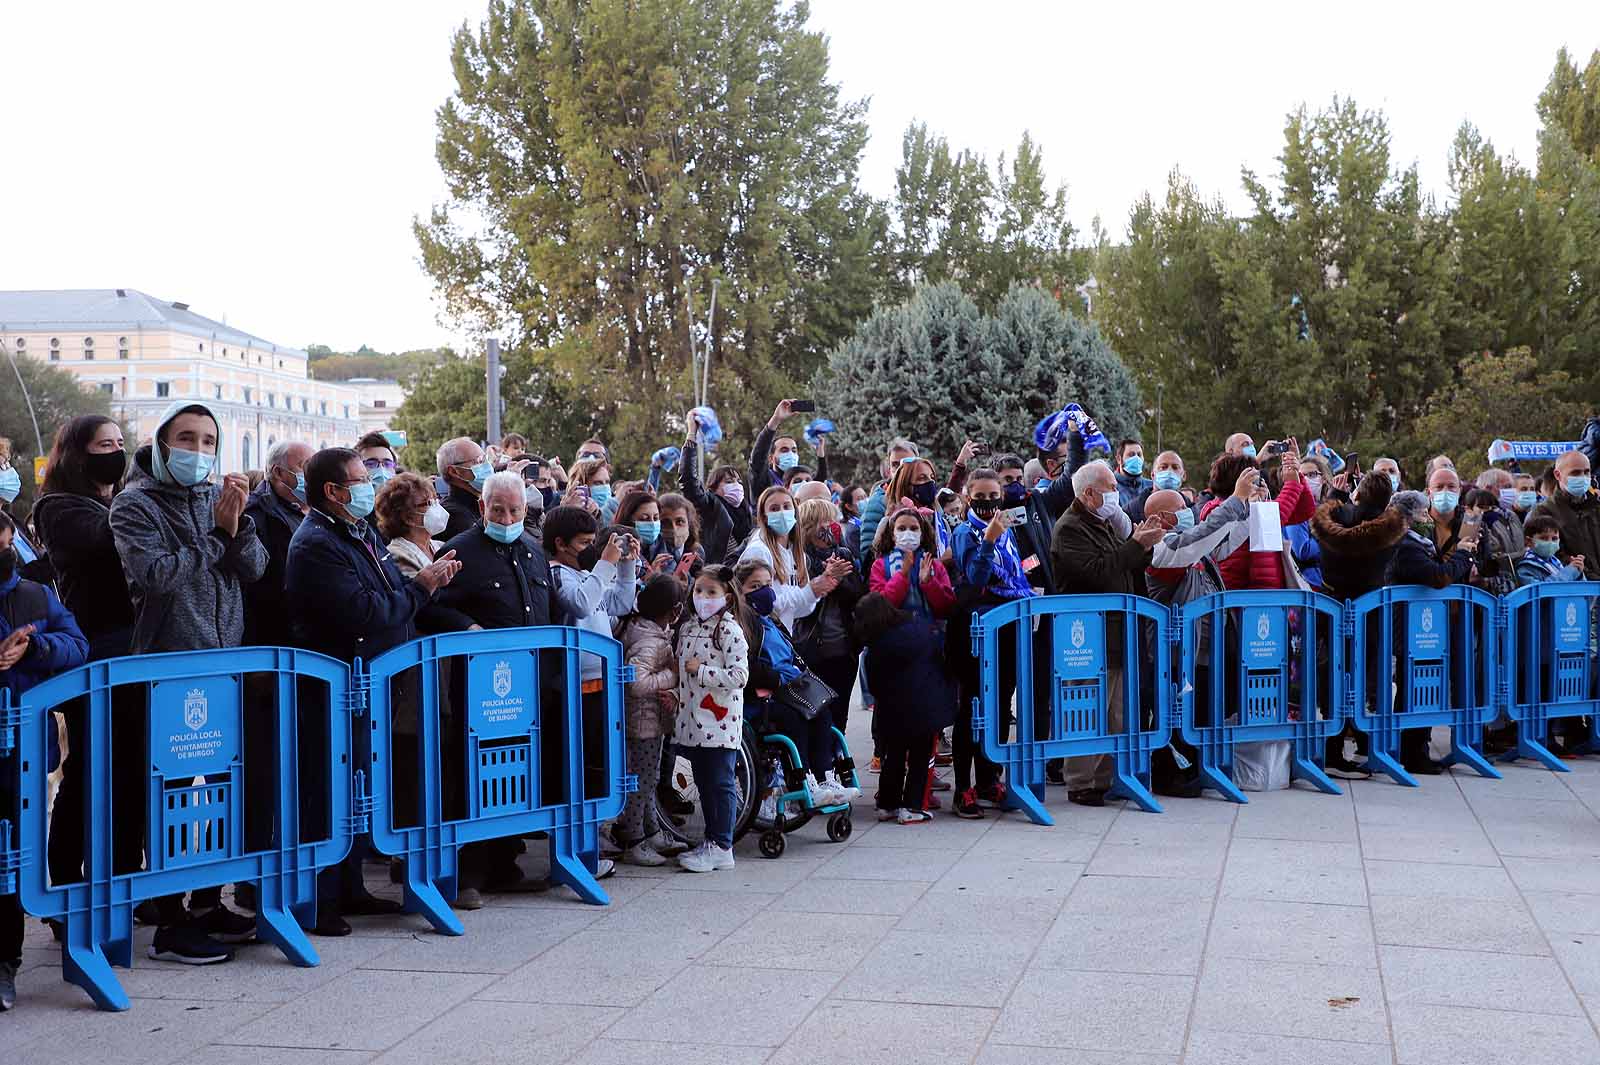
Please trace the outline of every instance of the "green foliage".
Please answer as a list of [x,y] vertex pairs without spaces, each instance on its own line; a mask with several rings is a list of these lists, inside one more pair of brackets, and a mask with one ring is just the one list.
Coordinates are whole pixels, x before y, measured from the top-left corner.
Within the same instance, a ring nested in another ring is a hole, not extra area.
[[1497,355],[1486,353],[1466,356],[1460,361],[1457,380],[1432,398],[1424,415],[1416,423],[1412,432],[1402,439],[1398,457],[1405,469],[1421,469],[1434,453],[1450,454],[1464,471],[1484,466],[1488,447],[1497,438],[1548,440],[1569,439],[1591,411],[1582,400],[1574,397],[1571,378],[1564,370],[1544,371],[1534,353],[1525,346]]
[[454,357],[455,353],[451,348],[418,349],[392,354],[377,352],[364,345],[356,352],[338,353],[323,345],[312,344],[306,349],[310,357],[309,372],[317,380],[342,381],[365,377],[405,381]]
[[1033,453],[1032,426],[1047,414],[1076,399],[1114,436],[1131,430],[1137,422],[1138,389],[1097,328],[1067,313],[1051,295],[1036,288],[1015,283],[989,316],[952,281],[919,287],[905,303],[877,308],[850,338],[833,350],[813,386],[837,427],[833,453],[865,476],[875,469],[888,438],[906,435],[937,461],[952,458],[966,438],[983,439],[995,449]]
[[10,439],[10,461],[21,476],[21,492],[12,505],[13,515],[25,515],[30,508],[36,491],[33,472],[34,458],[40,454],[27,401],[17,381],[18,372],[32,405],[43,447],[43,454],[48,454],[58,428],[81,414],[110,414],[110,397],[96,389],[82,386],[72,372],[20,354],[15,359],[16,373],[9,361],[0,362],[0,435]]
[[1593,53],[1585,70],[1580,71],[1563,46],[1558,52],[1555,68],[1538,102],[1538,112],[1546,130],[1560,130],[1578,153],[1592,163],[1600,164],[1600,49]]

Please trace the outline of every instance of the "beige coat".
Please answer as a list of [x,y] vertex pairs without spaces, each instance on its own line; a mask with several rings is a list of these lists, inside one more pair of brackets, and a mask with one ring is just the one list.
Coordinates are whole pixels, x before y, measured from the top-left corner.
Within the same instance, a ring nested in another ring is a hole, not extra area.
[[644,618],[636,618],[626,623],[619,636],[624,646],[626,663],[634,668],[634,680],[626,686],[626,738],[648,740],[664,736],[674,717],[674,710],[662,706],[658,695],[663,692],[675,692],[677,685],[677,661],[670,630]]

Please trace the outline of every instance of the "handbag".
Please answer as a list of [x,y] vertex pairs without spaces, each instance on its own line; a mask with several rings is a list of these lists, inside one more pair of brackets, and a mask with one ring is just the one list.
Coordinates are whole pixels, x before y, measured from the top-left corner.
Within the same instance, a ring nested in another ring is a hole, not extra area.
[[772,696],[773,703],[791,710],[807,720],[813,719],[827,707],[837,697],[837,693],[806,665],[798,650],[791,645],[795,659],[801,670],[801,675],[783,685]]

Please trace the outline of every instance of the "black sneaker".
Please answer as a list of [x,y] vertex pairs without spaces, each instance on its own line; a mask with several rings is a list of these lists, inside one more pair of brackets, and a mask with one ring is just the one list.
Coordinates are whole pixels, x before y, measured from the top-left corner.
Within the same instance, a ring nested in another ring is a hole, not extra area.
[[1060,759],[1047,760],[1045,778],[1048,785],[1066,786],[1066,781],[1064,770],[1064,762]]
[[1068,799],[1070,803],[1090,807],[1105,807],[1105,791],[1098,789],[1083,789],[1069,792]]
[[1325,768],[1329,775],[1340,779],[1355,780],[1370,779],[1373,775],[1372,771],[1364,765],[1342,757],[1335,760],[1329,760]]
[[203,913],[191,913],[189,927],[201,934],[212,938],[221,943],[242,944],[254,941],[257,934],[257,921],[229,910],[224,906],[219,905]]
[[151,959],[193,965],[209,965],[231,961],[234,956],[233,951],[192,926],[159,927],[147,954]]
[[968,788],[958,794],[955,798],[952,812],[958,817],[966,819],[982,819],[985,815],[977,800],[977,795],[974,789]]
[[1432,776],[1441,775],[1444,771],[1442,764],[1431,759],[1404,762],[1403,767],[1407,772],[1413,775]]
[[0,962],[0,1012],[10,1011],[15,1005],[16,999],[15,977],[17,972],[17,966],[9,962]]

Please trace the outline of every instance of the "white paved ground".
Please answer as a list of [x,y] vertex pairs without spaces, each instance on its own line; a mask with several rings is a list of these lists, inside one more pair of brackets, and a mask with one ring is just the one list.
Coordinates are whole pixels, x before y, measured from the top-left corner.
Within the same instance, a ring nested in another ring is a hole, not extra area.
[[1057,827],[1036,828],[1013,814],[972,824],[944,816],[926,827],[878,826],[863,803],[854,839],[831,845],[817,822],[798,833],[783,859],[764,861],[747,838],[734,871],[709,875],[627,869],[611,882],[612,907],[585,907],[566,895],[503,897],[465,918],[465,937],[438,937],[418,919],[360,921],[356,936],[319,942],[321,968],[296,970],[266,946],[245,947],[236,963],[202,970],[142,961],[122,978],[135,1003],[126,1014],[101,1014],[65,983],[44,935],[31,931],[18,1012],[0,1017],[0,1062],[340,1065],[367,1061],[711,1065],[975,1062],[981,1065],[1334,1065],[1600,1062],[1600,759],[1587,759],[1566,776],[1518,765],[1500,783],[1460,774],[1431,779],[1418,791],[1383,782],[1356,783],[1342,799],[1299,789],[1256,796],[1245,808],[1214,799],[1168,802],[1165,815],[1073,808],[1052,788]]

